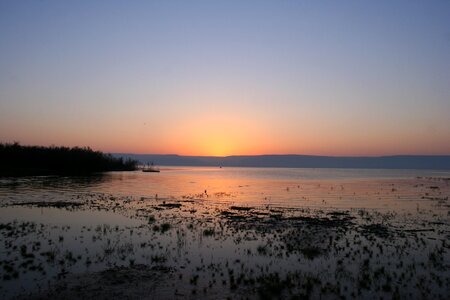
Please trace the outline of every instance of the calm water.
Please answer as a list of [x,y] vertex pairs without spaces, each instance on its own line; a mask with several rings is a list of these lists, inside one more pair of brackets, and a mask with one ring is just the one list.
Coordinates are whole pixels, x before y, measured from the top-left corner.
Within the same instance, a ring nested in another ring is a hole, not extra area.
[[173,167],[161,169],[161,173],[125,172],[114,172],[101,175],[85,177],[34,177],[14,179],[0,179],[0,200],[3,204],[18,201],[55,201],[64,200],[78,194],[99,193],[126,196],[173,200],[187,198],[201,198],[213,203],[221,203],[263,206],[304,207],[327,206],[345,208],[363,207],[368,208],[382,208],[388,206],[392,209],[398,206],[408,207],[404,200],[420,201],[426,192],[417,188],[417,177],[450,177],[450,172],[440,171],[408,170],[330,169],[242,168],[231,168]]
[[[92,289],[97,290],[97,279],[89,274],[118,267],[126,267],[127,272],[135,272],[134,265],[171,268],[171,272],[155,277],[172,276],[158,282],[162,287],[152,293],[154,297],[184,299],[186,294],[198,299],[197,290],[204,289],[204,299],[234,297],[239,293],[246,295],[245,288],[236,290],[227,287],[238,272],[249,278],[264,278],[278,273],[281,277],[295,274],[323,280],[341,288],[344,282],[348,288],[337,293],[351,299],[355,293],[368,298],[391,296],[394,290],[382,291],[383,281],[373,278],[373,285],[361,292],[355,282],[366,275],[367,269],[383,268],[383,280],[393,280],[403,285],[402,297],[428,292],[426,288],[433,285],[436,297],[447,296],[450,284],[449,247],[447,243],[450,224],[449,198],[450,194],[450,172],[406,170],[232,168],[171,167],[161,169],[161,173],[117,172],[78,177],[37,177],[0,179],[0,241],[5,247],[0,250],[0,276],[3,280],[0,289],[0,298],[10,298],[45,290],[72,274],[80,274],[93,282]],[[316,222],[330,218],[330,213],[352,220],[346,225],[323,226]],[[39,206],[43,202],[69,202],[83,205],[65,207]],[[323,294],[319,283],[312,296],[334,299],[337,294]],[[319,247],[321,255],[313,258],[303,254],[303,250]],[[147,285],[135,289],[135,295],[148,295]],[[380,227],[388,233],[371,232],[372,225]],[[398,269],[412,278],[396,277]],[[445,282],[437,285],[435,276],[440,276]],[[111,285],[106,290],[121,293]],[[308,218],[318,218],[308,226]],[[210,281],[216,274],[220,279]],[[168,230],[163,230],[163,224],[167,224]]]

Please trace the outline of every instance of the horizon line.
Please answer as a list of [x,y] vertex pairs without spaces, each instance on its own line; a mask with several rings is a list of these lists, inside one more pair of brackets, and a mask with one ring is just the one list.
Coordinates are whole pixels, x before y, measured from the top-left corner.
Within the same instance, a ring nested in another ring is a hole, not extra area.
[[404,153],[398,154],[376,154],[372,155],[368,154],[342,155],[318,154],[292,153],[274,153],[252,154],[242,154],[220,155],[198,155],[188,154],[166,153],[138,153],[134,152],[112,151],[101,149],[103,147],[98,147],[100,148],[84,145],[85,146],[62,145],[58,145],[53,143],[45,145],[39,144],[32,144],[22,143],[19,141],[16,140],[12,141],[0,141],[0,144],[4,145],[13,144],[17,144],[22,146],[41,147],[50,147],[89,148],[95,151],[99,151],[105,153],[113,154],[132,155],[149,155],[189,157],[212,157],[216,158],[239,157],[247,157],[270,156],[299,156],[320,157],[343,158],[371,158],[394,157],[413,157],[411,156],[420,157],[446,157],[450,156],[450,153],[444,154],[408,154]]
[[256,154],[251,154],[235,155],[237,154],[221,156],[215,155],[188,155],[171,153],[167,154],[155,153],[139,153],[117,152],[107,152],[111,154],[134,155],[149,155],[168,156],[191,157],[212,157],[216,158],[239,157],[248,157],[271,156],[297,156],[320,157],[345,158],[371,158],[394,157],[444,157],[442,156],[450,157],[450,154],[397,154],[375,155],[331,155],[309,154]]

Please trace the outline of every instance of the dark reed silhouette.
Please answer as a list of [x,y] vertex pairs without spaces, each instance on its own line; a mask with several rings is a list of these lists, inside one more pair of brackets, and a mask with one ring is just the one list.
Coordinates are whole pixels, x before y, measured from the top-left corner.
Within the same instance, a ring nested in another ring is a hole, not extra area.
[[12,144],[4,143],[0,143],[0,176],[50,175],[69,175],[84,174],[108,171],[124,171],[135,170],[137,165],[137,161],[130,159],[117,158],[99,151],[95,151],[87,147],[62,147],[52,146],[48,147],[38,146],[23,146],[16,142]]

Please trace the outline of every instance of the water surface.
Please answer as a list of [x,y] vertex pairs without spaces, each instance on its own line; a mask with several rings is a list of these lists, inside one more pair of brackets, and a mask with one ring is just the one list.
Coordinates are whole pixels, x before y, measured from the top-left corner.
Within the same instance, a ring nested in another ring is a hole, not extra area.
[[[0,274],[3,281],[0,292],[3,298],[19,297],[28,298],[61,295],[69,299],[80,293],[79,286],[85,286],[83,298],[123,296],[121,297],[200,298],[254,297],[273,298],[296,296],[330,299],[338,297],[405,297],[420,298],[431,293],[434,298],[447,298],[450,284],[449,245],[450,223],[449,218],[450,172],[403,170],[223,168],[180,168],[161,168],[161,173],[117,172],[77,177],[33,177],[0,179],[0,240],[5,247],[0,251]],[[114,274],[112,280],[103,271]],[[103,293],[98,296],[99,284]]]

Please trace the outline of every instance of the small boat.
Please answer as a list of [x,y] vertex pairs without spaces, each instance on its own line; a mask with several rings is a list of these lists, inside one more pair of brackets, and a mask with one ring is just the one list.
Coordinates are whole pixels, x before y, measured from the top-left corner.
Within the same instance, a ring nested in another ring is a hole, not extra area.
[[157,168],[146,168],[142,169],[142,172],[159,172],[161,171]]
[[156,167],[156,165],[155,167],[153,163],[149,164],[151,165],[147,164],[147,166],[142,169],[142,172],[160,172],[159,168]]

